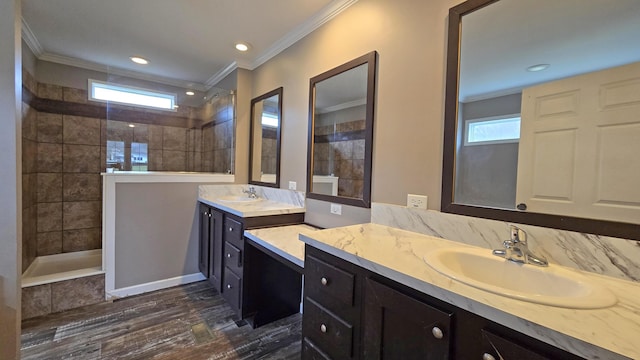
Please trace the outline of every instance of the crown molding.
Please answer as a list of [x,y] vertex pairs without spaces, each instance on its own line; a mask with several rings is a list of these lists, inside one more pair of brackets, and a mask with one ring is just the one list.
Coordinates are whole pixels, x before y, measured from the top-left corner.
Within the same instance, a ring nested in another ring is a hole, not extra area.
[[237,62],[235,61],[228,65],[224,68],[220,70],[210,77],[204,84],[207,88],[207,89],[211,89],[212,88],[219,82],[239,67]]
[[44,53],[44,51],[41,45],[27,23],[24,18],[21,19],[22,25],[21,32],[22,38],[25,42],[34,55],[38,58]]
[[256,58],[251,64],[248,70],[253,70],[266,62],[303,38],[312,32],[338,15],[359,0],[335,0],[326,6],[318,13],[310,19],[297,27],[293,30],[277,41]]
[[361,106],[366,105],[367,100],[365,99],[367,98],[361,98],[363,99],[359,99],[335,105],[329,107],[323,108],[317,110],[317,113],[322,114],[346,109],[358,106]]
[[183,80],[173,79],[124,69],[116,68],[93,62],[71,57],[45,52],[38,57],[39,60],[47,61],[60,64],[111,74],[128,77],[141,80],[149,81],[182,88],[187,88],[199,91],[206,91],[207,89],[204,84],[195,83]]
[[238,68],[253,70],[266,62],[332,19],[359,0],[335,0],[311,18],[284,36],[263,52],[254,61],[236,60],[214,74],[202,84],[182,80],[174,79],[117,68],[109,67],[102,64],[57,54],[49,53],[45,51],[24,19],[22,17],[22,37],[27,45],[39,60],[47,61],[76,67],[149,81],[184,88],[189,88],[200,91],[208,91],[228,75]]

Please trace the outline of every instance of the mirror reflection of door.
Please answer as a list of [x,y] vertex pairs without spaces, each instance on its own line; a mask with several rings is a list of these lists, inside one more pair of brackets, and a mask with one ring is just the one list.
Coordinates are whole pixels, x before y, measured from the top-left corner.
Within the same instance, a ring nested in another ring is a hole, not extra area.
[[314,126],[314,148],[313,191],[317,193],[358,199],[363,197],[365,150],[365,146],[367,78],[368,64],[363,64],[333,77],[317,83],[315,87],[316,98],[315,103]]
[[500,0],[464,15],[460,27],[460,48],[454,191],[454,204],[635,223],[640,219],[640,162],[635,154],[639,151],[640,119],[637,115],[640,107],[639,85],[640,73],[640,4],[634,0],[589,1],[578,9],[568,3],[549,0]]

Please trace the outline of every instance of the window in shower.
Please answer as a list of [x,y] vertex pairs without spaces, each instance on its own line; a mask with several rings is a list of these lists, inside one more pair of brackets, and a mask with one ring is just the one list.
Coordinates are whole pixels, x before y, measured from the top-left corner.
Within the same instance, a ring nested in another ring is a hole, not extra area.
[[148,171],[148,143],[141,143],[133,142],[131,145],[131,165],[132,171]]
[[103,82],[97,80],[89,79],[89,100],[101,102],[117,103],[127,105],[132,105],[141,107],[175,111],[176,99],[176,94],[162,92],[141,88]]

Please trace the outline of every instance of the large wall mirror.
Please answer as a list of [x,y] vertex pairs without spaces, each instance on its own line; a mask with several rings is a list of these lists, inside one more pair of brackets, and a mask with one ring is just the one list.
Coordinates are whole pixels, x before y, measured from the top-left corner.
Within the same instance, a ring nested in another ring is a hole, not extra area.
[[443,176],[442,210],[446,212],[640,240],[640,35],[640,3],[636,0],[471,0],[450,9],[449,21]]
[[249,183],[257,185],[274,187],[278,188],[280,183],[280,160],[282,116],[282,102],[283,88],[281,87],[257,97],[251,100],[250,155]]
[[312,78],[310,84],[309,128],[307,194],[309,198],[362,207],[370,207],[371,199],[371,179],[374,105],[375,97],[376,52],[374,51]]

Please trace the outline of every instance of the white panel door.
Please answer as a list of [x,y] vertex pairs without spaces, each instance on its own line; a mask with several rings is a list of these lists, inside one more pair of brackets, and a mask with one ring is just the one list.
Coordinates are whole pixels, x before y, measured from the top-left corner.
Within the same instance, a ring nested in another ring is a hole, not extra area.
[[538,85],[524,90],[522,98],[522,117],[519,153],[516,204],[526,204],[527,211],[590,218],[640,223],[640,63],[623,66]]

